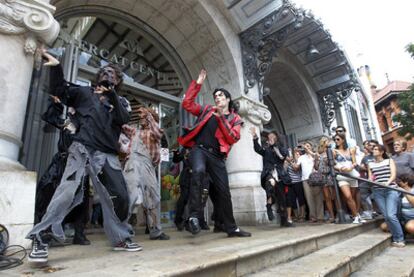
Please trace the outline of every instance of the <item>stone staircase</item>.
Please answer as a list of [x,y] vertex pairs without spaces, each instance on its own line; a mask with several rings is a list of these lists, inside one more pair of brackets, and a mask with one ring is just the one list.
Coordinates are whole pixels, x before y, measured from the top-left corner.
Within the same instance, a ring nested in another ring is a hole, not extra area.
[[244,227],[254,235],[250,238],[227,238],[226,234],[204,231],[195,237],[187,232],[178,232],[171,229],[165,230],[172,238],[168,241],[150,241],[143,230],[138,230],[135,240],[144,246],[144,251],[131,253],[111,251],[105,235],[101,233],[88,234],[93,245],[85,246],[74,245],[50,248],[48,268],[33,268],[27,263],[14,269],[1,272],[3,276],[33,276],[48,275],[49,270],[57,270],[56,276],[197,276],[284,276],[347,276],[351,274],[355,276],[413,276],[414,262],[414,244],[408,244],[406,248],[398,249],[390,247],[390,235],[382,232],[378,229],[379,219],[359,225],[351,224],[298,224],[293,228],[281,228],[272,224],[264,226]]
[[291,277],[304,276],[350,276],[363,277],[368,276],[383,277],[414,276],[414,245],[409,244],[404,248],[398,248],[390,247],[391,237],[390,233],[384,233],[377,228],[357,234],[349,239],[340,239],[331,245],[324,247],[306,255],[275,265],[254,273],[244,275],[253,277],[276,276]]

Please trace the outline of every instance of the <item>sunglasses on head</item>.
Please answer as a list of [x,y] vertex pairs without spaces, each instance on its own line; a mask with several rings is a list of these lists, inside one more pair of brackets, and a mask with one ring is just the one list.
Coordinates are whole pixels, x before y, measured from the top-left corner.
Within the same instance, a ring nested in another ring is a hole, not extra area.
[[336,130],[336,132],[340,132],[341,133],[345,131],[342,129],[338,129],[340,130]]

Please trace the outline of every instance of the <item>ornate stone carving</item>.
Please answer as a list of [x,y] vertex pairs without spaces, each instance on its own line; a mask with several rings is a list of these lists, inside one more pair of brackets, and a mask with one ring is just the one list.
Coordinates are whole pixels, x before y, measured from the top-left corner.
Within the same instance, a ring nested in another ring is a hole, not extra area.
[[28,53],[33,54],[37,46],[37,39],[50,44],[57,37],[60,28],[58,23],[54,18],[52,14],[55,10],[54,7],[40,0],[0,0],[0,32],[5,34],[14,35],[19,35],[26,34],[26,41],[23,49]]
[[271,119],[271,114],[266,105],[259,102],[253,100],[243,95],[234,100],[234,101],[238,108],[238,113],[244,118],[245,118],[255,125],[260,125],[268,123]]

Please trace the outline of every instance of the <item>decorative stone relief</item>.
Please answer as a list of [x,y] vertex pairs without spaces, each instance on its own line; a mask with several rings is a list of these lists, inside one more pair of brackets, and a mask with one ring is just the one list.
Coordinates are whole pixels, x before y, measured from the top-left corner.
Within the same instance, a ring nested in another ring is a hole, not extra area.
[[0,0],[0,33],[11,35],[19,35],[26,34],[26,41],[24,47],[25,52],[29,54],[34,54],[35,50],[37,47],[37,41],[40,40],[50,44],[57,37],[60,28],[58,23],[54,18],[52,14],[55,11],[54,7],[40,0]]
[[248,120],[255,125],[260,125],[268,123],[271,119],[271,114],[266,105],[259,102],[253,100],[243,95],[234,100],[234,101],[238,108],[238,113],[244,118]]

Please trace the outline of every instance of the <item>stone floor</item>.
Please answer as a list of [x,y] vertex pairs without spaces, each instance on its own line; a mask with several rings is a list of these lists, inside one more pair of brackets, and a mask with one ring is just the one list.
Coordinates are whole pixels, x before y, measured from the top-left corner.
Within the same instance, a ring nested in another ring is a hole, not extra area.
[[187,232],[179,232],[169,228],[165,232],[171,236],[171,241],[152,241],[141,231],[135,238],[145,249],[141,252],[118,252],[112,251],[104,235],[100,232],[87,235],[93,244],[89,246],[72,245],[61,247],[51,247],[49,254],[49,263],[41,267],[33,267],[25,260],[23,265],[1,272],[0,276],[35,276],[46,275],[52,273],[56,276],[159,276],[178,275],[182,272],[188,274],[192,270],[206,267],[208,263],[222,263],[229,259],[234,259],[235,255],[250,255],[254,252],[272,245],[287,246],[295,244],[297,241],[316,236],[321,236],[325,234],[338,232],[355,227],[355,225],[349,224],[340,225],[334,224],[308,224],[302,223],[293,228],[280,228],[274,225],[242,228],[253,233],[251,238],[227,238],[226,234],[209,231],[202,231],[199,235],[194,236]]

